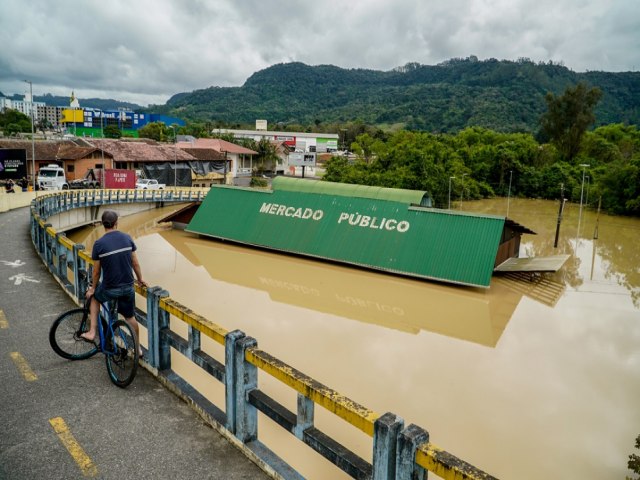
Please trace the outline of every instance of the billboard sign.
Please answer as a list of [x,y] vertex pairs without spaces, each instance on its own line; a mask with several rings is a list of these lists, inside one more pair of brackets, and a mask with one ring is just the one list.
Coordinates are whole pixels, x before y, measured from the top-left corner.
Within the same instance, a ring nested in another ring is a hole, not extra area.
[[288,154],[288,162],[289,166],[316,167],[316,154],[313,152],[293,152]]
[[295,136],[275,135],[274,138],[275,141],[282,142],[286,145],[293,147],[295,147],[296,143],[296,138]]
[[16,180],[27,176],[27,170],[26,149],[0,149],[0,179],[12,179]]
[[109,189],[134,189],[136,182],[136,174],[134,170],[116,169],[106,169],[104,172],[104,188]]
[[326,152],[328,151],[337,150],[337,139],[329,138],[317,138],[316,143],[316,151],[321,152]]

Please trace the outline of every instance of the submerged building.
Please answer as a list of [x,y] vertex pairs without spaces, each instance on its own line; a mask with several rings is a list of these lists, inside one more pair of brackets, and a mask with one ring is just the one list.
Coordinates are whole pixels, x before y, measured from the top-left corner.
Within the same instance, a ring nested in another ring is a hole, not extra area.
[[185,229],[197,234],[247,245],[338,262],[408,276],[464,285],[488,287],[495,267],[518,254],[521,234],[534,232],[504,217],[431,208],[431,197],[425,192],[278,177],[273,180],[272,191],[214,185]]

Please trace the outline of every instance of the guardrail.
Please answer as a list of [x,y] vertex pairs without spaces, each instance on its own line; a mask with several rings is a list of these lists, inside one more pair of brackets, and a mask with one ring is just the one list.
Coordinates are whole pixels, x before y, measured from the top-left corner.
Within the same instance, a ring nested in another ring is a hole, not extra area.
[[[195,313],[170,297],[168,292],[160,287],[145,288],[136,286],[136,292],[147,299],[147,313],[137,309],[136,318],[148,331],[148,347],[146,367],[166,386],[189,404],[216,429],[239,446],[266,471],[277,478],[303,478],[294,469],[287,465],[258,438],[257,415],[259,411],[352,477],[379,480],[402,480],[426,478],[427,470],[447,480],[476,479],[489,480],[493,477],[431,443],[427,431],[414,424],[405,427],[403,418],[391,413],[380,415],[333,390],[258,348],[257,340],[238,330],[231,331]],[[82,246],[74,243],[45,222],[48,216],[74,208],[132,202],[181,202],[202,200],[205,192],[173,191],[99,191],[84,190],[45,195],[34,200],[31,207],[31,237],[37,252],[56,279],[77,303],[81,303],[87,290],[93,262]],[[314,426],[314,409],[317,404],[372,437],[372,463],[368,462]],[[171,348],[175,349],[225,386],[224,411],[203,396],[171,369]],[[297,407],[294,413],[259,389],[259,372],[270,375],[297,392]],[[201,350],[201,334],[224,346],[225,360],[223,364]],[[188,338],[184,339],[169,328],[170,316],[188,324]]]

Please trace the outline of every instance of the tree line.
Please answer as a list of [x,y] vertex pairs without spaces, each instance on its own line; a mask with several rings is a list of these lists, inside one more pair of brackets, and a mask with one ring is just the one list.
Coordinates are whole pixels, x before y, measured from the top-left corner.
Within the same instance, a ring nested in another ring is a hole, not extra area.
[[540,139],[530,133],[503,133],[480,127],[469,127],[455,134],[405,131],[386,133],[379,130],[358,135],[349,146],[358,157],[352,162],[344,156],[335,156],[326,165],[325,180],[330,181],[429,191],[437,207],[448,208],[451,196],[472,199],[511,195],[530,198],[557,199],[562,196],[576,202],[586,193],[585,201],[594,206],[601,201],[602,208],[614,214],[640,216],[640,133],[635,125],[613,124],[601,126],[591,131],[586,130],[595,122],[594,110],[602,94],[599,89],[580,83],[557,96],[549,92],[545,98],[548,110],[542,117]]
[[[532,198],[555,199],[563,196],[572,201],[579,201],[586,180],[586,201],[591,204],[601,200],[603,208],[613,214],[640,216],[640,133],[635,125],[620,123],[602,125],[592,130],[588,130],[596,121],[596,108],[604,94],[600,89],[579,83],[567,88],[561,96],[548,92],[544,98],[547,108],[540,119],[536,133],[507,133],[478,126],[468,127],[456,133],[439,133],[405,130],[386,130],[358,121],[327,123],[319,122],[312,128],[297,124],[288,125],[295,130],[339,133],[339,149],[350,149],[358,155],[355,163],[342,156],[333,157],[327,164],[325,179],[331,181],[429,191],[438,207],[448,207],[450,196],[472,199],[511,195]],[[141,137],[172,142],[178,134],[192,135],[199,138],[213,136],[214,126],[209,122],[188,122],[185,127],[169,126],[162,123],[152,123],[138,130]],[[0,113],[0,129],[30,132],[30,118],[18,112],[9,110]],[[259,152],[258,164],[275,159],[275,152],[266,142],[245,145]],[[105,136],[118,137],[119,132],[107,132],[105,127]],[[276,124],[271,128],[283,128]]]

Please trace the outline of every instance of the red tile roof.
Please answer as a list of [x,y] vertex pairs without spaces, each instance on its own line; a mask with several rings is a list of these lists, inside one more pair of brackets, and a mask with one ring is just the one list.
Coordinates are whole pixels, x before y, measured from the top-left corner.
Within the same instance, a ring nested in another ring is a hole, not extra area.
[[[207,148],[183,148],[183,150],[199,160],[206,161],[220,161],[225,160],[225,154],[216,150]],[[232,161],[229,158],[228,161]]]
[[[90,156],[93,152],[103,150],[106,155],[118,162],[144,162],[191,161],[199,160],[208,161],[214,161],[225,160],[225,151],[231,153],[258,154],[256,152],[234,144],[220,140],[204,142],[200,141],[193,143],[180,141],[177,145],[157,142],[149,139],[131,140],[77,138],[73,140],[38,140],[34,142],[36,161],[50,161],[77,160]],[[31,162],[31,152],[32,144],[30,140],[0,140],[0,148],[25,149],[27,153],[27,160]]]
[[192,161],[196,159],[193,156],[172,144],[165,144],[149,141],[125,141],[110,139],[93,139],[89,142],[97,147],[103,149],[111,155],[115,161],[126,162],[148,162],[171,161],[177,160],[184,161]]
[[64,144],[59,146],[57,156],[61,160],[77,160],[89,157],[92,153],[96,151],[101,151],[97,148],[93,147],[80,147],[73,145],[68,145]]
[[[72,145],[71,142],[58,140],[54,141],[48,140],[43,141],[40,140],[33,142],[33,146],[35,151],[35,158],[39,161],[55,161],[59,160],[58,151],[61,144],[67,144]],[[32,143],[30,140],[0,140],[0,148],[17,149],[26,149],[26,157],[29,162],[32,158]]]

